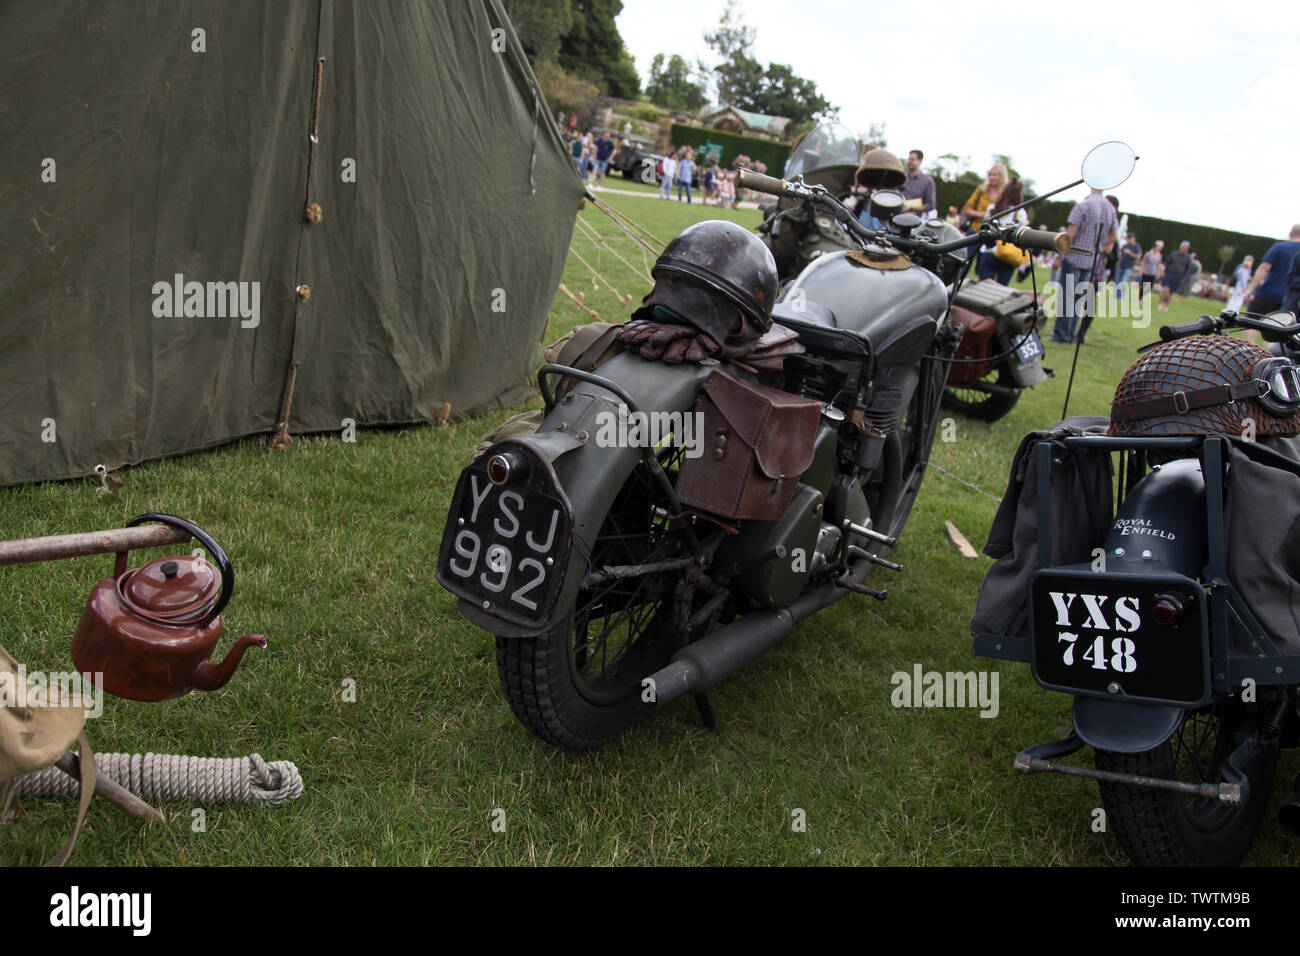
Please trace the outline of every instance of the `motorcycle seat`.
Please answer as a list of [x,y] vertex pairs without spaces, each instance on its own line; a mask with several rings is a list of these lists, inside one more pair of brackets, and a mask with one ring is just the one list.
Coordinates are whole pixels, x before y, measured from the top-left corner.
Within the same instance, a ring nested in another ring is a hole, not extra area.
[[805,299],[796,310],[794,300],[778,302],[772,308],[772,320],[798,333],[799,340],[809,351],[848,355],[866,359],[872,353],[869,341],[859,333],[849,329],[840,328],[832,310],[818,303]]

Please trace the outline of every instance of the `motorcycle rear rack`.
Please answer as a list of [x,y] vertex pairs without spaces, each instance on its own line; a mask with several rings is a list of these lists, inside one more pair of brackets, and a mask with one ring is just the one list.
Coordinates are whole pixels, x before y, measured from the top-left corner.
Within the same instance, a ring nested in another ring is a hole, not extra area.
[[1086,746],[1073,730],[1070,735],[1060,740],[1038,744],[1027,748],[1016,755],[1014,765],[1016,770],[1027,773],[1038,772],[1052,772],[1145,788],[1178,791],[1192,796],[1217,800],[1226,804],[1240,806],[1246,798],[1245,788],[1240,784],[1226,782],[1215,784],[1208,783],[1196,784],[1181,781],[1115,772],[1055,763],[1051,759],[1071,754]]
[[[1300,655],[1282,655],[1227,578],[1226,533],[1224,519],[1224,464],[1228,452],[1225,438],[1192,436],[1143,438],[1100,436],[1071,436],[1039,443],[1034,451],[1036,456],[1038,522],[1037,567],[1052,567],[1051,514],[1051,476],[1060,459],[1061,446],[1141,452],[1143,458],[1130,458],[1121,485],[1121,494],[1141,479],[1146,451],[1185,449],[1199,451],[1206,486],[1211,670],[1211,688],[1216,697],[1231,695],[1248,679],[1258,686],[1300,685]],[[1031,639],[1017,635],[975,634],[971,651],[977,656],[1030,663]],[[1251,639],[1259,655],[1255,657],[1232,656],[1229,649],[1230,621],[1239,625]]]

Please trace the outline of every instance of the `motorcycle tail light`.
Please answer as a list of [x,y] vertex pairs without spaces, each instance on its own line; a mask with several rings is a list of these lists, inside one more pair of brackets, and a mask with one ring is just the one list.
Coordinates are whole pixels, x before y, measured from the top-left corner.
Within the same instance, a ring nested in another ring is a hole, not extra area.
[[1165,626],[1170,626],[1176,623],[1182,616],[1185,609],[1182,602],[1176,597],[1169,595],[1160,595],[1153,604],[1151,612],[1152,619],[1158,624]]
[[487,469],[489,478],[495,485],[501,485],[527,477],[529,470],[527,459],[522,453],[515,451],[496,454],[489,460]]

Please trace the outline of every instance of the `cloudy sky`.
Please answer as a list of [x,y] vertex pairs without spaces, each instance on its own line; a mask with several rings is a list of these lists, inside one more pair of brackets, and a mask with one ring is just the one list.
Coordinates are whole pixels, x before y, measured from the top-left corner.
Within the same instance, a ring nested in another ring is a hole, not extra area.
[[[1006,153],[1040,191],[1078,178],[1079,162],[1090,146],[1107,139],[1127,140],[1141,157],[1132,179],[1114,192],[1124,210],[1281,238],[1300,217],[1300,5],[1291,2],[1178,0],[1091,0],[1085,3],[974,3],[969,0],[929,0],[919,3],[836,0],[741,0],[742,20],[758,30],[753,54],[762,62],[787,62],[841,109],[841,119],[857,133],[883,121],[889,148],[899,154],[918,146],[930,158],[948,152],[969,156],[975,168],[985,171],[994,153]],[[701,35],[718,23],[726,0],[625,0],[617,25],[644,79],[656,52],[714,60]],[[1061,198],[1082,198],[1082,185]]]

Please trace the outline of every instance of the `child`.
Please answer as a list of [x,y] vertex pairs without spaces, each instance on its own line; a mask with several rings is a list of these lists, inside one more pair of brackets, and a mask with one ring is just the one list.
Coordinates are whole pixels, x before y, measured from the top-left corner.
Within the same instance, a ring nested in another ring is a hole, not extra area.
[[718,204],[723,207],[735,209],[735,193],[734,172],[725,172],[720,175],[720,180],[718,184]]

